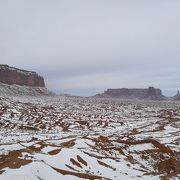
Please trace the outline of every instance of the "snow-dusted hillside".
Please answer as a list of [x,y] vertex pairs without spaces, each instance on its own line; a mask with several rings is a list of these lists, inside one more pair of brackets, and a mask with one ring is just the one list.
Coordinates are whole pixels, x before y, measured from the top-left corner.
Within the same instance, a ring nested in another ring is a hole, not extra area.
[[2,83],[0,83],[0,96],[9,96],[7,97],[12,96],[51,96],[55,95],[55,94],[47,89],[48,88],[42,87],[38,87],[24,86],[14,85],[10,85]]
[[21,96],[19,97],[0,97],[0,180],[36,180],[83,179],[115,179],[119,180],[138,179],[180,179],[179,147],[180,139],[180,104],[160,102],[123,102],[116,100],[97,99],[70,97],[25,97]]

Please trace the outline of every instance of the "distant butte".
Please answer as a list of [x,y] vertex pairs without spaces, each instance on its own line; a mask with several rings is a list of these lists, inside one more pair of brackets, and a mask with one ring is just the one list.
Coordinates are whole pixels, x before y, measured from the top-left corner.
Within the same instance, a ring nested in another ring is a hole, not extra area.
[[174,101],[180,101],[180,92],[178,90],[177,93],[173,98]]
[[101,98],[111,98],[128,99],[133,99],[156,100],[166,100],[166,97],[163,95],[161,90],[153,87],[150,87],[146,89],[130,89],[126,88],[114,89],[108,89],[103,93],[95,95],[94,97]]

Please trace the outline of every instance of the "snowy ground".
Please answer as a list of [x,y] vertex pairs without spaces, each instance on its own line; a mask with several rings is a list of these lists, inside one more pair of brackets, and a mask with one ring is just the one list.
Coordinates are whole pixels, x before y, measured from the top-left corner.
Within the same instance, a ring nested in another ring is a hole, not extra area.
[[132,102],[108,99],[81,98],[73,97],[63,97],[59,96],[53,97],[32,97],[0,97],[0,180],[32,180],[87,179],[122,179],[126,180],[131,179],[180,179],[180,173],[180,104],[171,102],[141,102],[143,101]]

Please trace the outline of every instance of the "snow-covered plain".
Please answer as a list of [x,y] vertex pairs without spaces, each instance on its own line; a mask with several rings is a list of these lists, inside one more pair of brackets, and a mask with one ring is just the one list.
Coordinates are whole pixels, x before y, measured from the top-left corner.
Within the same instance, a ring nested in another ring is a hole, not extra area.
[[180,179],[180,173],[180,104],[173,102],[157,102],[127,101],[108,99],[82,98],[57,96],[47,97],[40,96],[34,97],[30,96],[10,97],[0,97],[0,180],[32,180],[87,179],[116,179],[120,180],[137,179]]

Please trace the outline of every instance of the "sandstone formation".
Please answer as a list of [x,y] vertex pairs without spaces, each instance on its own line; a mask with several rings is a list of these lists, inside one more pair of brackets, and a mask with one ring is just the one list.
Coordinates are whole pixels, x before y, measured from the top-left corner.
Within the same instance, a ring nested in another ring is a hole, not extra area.
[[128,99],[139,99],[156,100],[162,100],[166,99],[164,95],[163,97],[161,90],[153,87],[149,87],[148,89],[130,89],[126,88],[116,89],[107,89],[104,93],[95,95],[95,97],[102,98],[111,98]]
[[174,101],[180,101],[180,92],[178,90],[177,93],[173,98]]
[[17,85],[24,86],[41,87],[45,87],[44,79],[35,72],[23,70],[8,66],[9,65],[0,65],[0,82],[3,83],[10,85],[16,84]]

